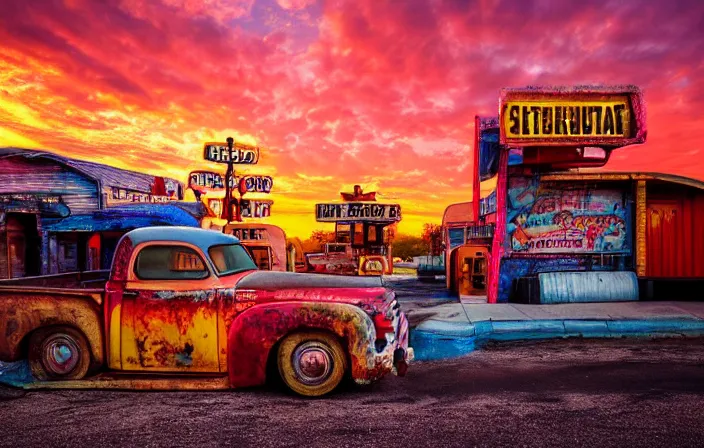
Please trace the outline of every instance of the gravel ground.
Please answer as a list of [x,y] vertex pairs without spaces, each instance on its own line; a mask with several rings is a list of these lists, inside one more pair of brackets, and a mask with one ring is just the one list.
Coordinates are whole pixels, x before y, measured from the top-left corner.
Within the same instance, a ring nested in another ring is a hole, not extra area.
[[405,378],[390,377],[371,387],[347,388],[326,399],[309,400],[266,389],[225,392],[130,392],[82,391],[29,392],[0,387],[0,446],[16,447],[112,446],[355,447],[454,447],[483,446],[646,447],[701,446],[704,435],[704,339],[631,340],[568,340],[492,346],[455,361],[415,363]]

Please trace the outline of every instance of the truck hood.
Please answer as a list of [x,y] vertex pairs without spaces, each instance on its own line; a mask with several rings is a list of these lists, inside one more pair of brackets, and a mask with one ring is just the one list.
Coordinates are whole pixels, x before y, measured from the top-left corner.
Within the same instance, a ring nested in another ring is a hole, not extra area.
[[346,276],[287,272],[265,271],[256,271],[241,278],[235,288],[242,289],[274,291],[285,289],[342,289],[357,288],[361,289],[378,288],[384,288],[381,276]]
[[380,312],[386,312],[394,303],[395,295],[393,291],[385,289],[381,277],[365,277],[266,271],[255,271],[239,280],[236,285],[236,295],[251,295],[257,303],[292,301],[348,303],[359,307],[372,315]]

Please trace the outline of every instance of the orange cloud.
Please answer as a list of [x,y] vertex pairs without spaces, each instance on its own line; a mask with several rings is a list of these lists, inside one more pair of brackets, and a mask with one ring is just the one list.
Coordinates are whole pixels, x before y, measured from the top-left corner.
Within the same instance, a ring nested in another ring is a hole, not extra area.
[[499,88],[508,86],[600,83],[641,85],[648,103],[649,142],[642,146],[617,150],[607,168],[621,170],[655,170],[704,179],[702,144],[697,131],[702,130],[704,35],[687,31],[698,29],[704,5],[696,0],[666,3],[625,1],[616,6],[591,2],[574,9],[570,2],[552,3],[479,1],[474,5],[456,1],[306,0],[180,0],[32,1],[6,0],[0,19],[0,144],[39,147],[76,157],[184,179],[192,169],[225,169],[202,160],[202,142],[232,137],[263,146],[260,164],[241,171],[274,176],[272,221],[293,235],[306,236],[315,228],[331,228],[314,220],[314,203],[337,200],[340,191],[350,191],[354,183],[379,192],[379,200],[401,203],[404,218],[399,231],[417,234],[425,222],[440,222],[446,205],[471,199],[473,116],[496,114]]

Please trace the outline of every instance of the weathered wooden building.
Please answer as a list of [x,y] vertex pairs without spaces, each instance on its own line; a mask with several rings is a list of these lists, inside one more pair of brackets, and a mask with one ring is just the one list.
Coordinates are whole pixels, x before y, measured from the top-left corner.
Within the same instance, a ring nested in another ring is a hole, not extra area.
[[85,226],[86,218],[77,220],[85,223],[82,230],[59,224],[70,217],[87,216],[108,208],[132,206],[136,203],[164,203],[183,199],[184,185],[176,180],[116,168],[100,164],[68,158],[48,152],[15,148],[0,148],[0,278],[7,278],[105,268],[110,261],[108,254],[126,228],[132,227],[129,220],[145,211],[122,214],[111,228],[106,228],[97,222],[108,218],[95,215],[96,225]]

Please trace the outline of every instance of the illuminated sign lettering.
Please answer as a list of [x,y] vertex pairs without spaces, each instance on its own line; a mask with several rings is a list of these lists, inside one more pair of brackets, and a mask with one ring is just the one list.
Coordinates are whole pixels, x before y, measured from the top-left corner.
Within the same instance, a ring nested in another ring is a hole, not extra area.
[[345,203],[316,204],[316,220],[320,222],[355,221],[396,222],[401,220],[401,212],[400,205],[396,204],[387,204],[347,202]]
[[[232,164],[257,164],[259,159],[259,148],[252,146],[239,143],[234,143],[232,151]],[[220,163],[228,163],[230,159],[230,152],[227,144],[219,143],[206,143],[204,146],[204,159],[210,161]]]
[[172,200],[172,198],[168,196],[150,195],[152,194],[141,193],[119,188],[111,187],[111,197],[108,202],[109,204],[132,203],[151,203],[168,202]]
[[[249,175],[244,177],[247,192],[262,193],[270,193],[273,186],[273,179],[269,176]],[[241,178],[236,176],[234,184],[236,185],[240,183]]]
[[239,201],[241,217],[244,218],[263,218],[271,216],[271,206],[273,205],[273,201],[269,200],[245,200],[247,199]]
[[634,144],[644,143],[646,139],[645,108],[640,90],[634,86],[607,87],[589,86],[590,87],[505,89],[501,91],[499,124],[501,144],[516,147],[543,146],[562,146],[571,147],[588,146],[619,147]]
[[217,191],[224,190],[224,177],[218,173],[205,171],[194,171],[189,174],[189,179],[188,186],[191,188],[205,189],[213,191]]
[[[225,183],[224,176],[214,172],[204,171],[194,171],[189,174],[189,187],[195,189],[216,192],[225,190]],[[270,176],[250,175],[244,176],[247,192],[260,193],[270,193],[273,186],[273,180]],[[236,177],[230,182],[230,186],[235,190],[242,177]]]
[[539,139],[548,138],[595,136],[606,138],[626,138],[630,136],[630,115],[627,100],[603,102],[551,102],[539,101],[531,102],[525,101],[507,102],[503,123],[507,138],[535,138]]

